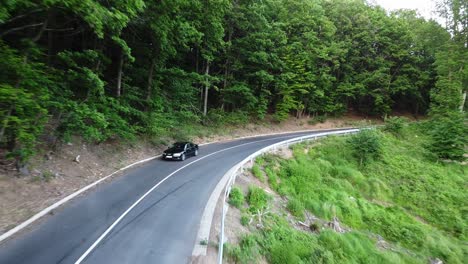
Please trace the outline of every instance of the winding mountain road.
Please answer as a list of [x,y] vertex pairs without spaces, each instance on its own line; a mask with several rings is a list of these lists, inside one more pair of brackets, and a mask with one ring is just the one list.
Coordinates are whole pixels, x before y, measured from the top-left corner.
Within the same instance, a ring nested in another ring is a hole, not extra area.
[[[200,147],[200,155],[181,162],[175,161],[152,160],[138,167],[126,170],[124,174],[107,183],[101,184],[79,197],[69,202],[25,232],[0,244],[0,264],[16,264],[31,263],[38,264],[69,263],[129,263],[133,264],[144,263],[186,263],[190,260],[202,214],[209,197],[215,187],[224,174],[233,166],[255,151],[272,144],[294,137],[317,133],[319,132],[300,132],[295,133],[257,137],[205,145]],[[138,204],[134,203],[147,194]]]

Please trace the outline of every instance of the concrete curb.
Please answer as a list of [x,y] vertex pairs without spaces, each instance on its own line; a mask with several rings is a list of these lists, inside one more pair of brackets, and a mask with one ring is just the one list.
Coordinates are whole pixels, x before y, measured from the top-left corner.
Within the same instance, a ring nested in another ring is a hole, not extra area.
[[[134,166],[158,158],[162,155],[157,155],[135,162],[117,170],[106,176],[78,190],[53,204],[34,215],[33,216],[17,226],[0,235],[0,244],[10,237],[31,224],[42,217],[50,213],[55,209],[90,189],[94,187],[100,183],[110,178],[116,174]],[[321,131],[319,130],[302,130],[298,131],[291,131],[265,134],[250,136],[241,137],[232,139],[215,141],[206,143],[200,144],[200,146],[211,144],[243,139],[250,138],[266,136],[294,133],[308,132]],[[211,227],[211,218],[209,221]],[[328,129],[320,129],[323,130],[330,130]],[[339,128],[342,129],[347,129],[345,128]]]

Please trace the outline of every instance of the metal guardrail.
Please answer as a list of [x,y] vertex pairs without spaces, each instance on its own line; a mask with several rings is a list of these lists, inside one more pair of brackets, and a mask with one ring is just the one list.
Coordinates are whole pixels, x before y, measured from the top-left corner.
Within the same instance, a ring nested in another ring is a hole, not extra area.
[[223,202],[221,222],[221,230],[219,239],[218,256],[218,264],[222,264],[223,257],[224,237],[224,224],[228,206],[226,200],[229,196],[231,188],[234,183],[238,173],[242,171],[244,165],[248,162],[252,163],[255,158],[267,152],[284,146],[288,147],[289,145],[311,140],[332,135],[343,135],[355,133],[359,131],[359,129],[349,129],[347,130],[335,131],[319,133],[311,135],[303,136],[290,139],[279,142],[261,149],[253,153],[237,164],[224,175],[230,177],[226,185],[224,193]]

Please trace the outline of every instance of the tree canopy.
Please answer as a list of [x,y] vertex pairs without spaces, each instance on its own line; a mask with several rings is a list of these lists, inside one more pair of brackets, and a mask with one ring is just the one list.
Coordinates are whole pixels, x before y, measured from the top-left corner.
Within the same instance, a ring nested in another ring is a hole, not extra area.
[[445,29],[433,20],[426,20],[408,9],[390,13],[363,0],[173,0],[169,1],[141,0],[67,0],[55,1],[1,0],[0,13],[0,146],[13,156],[21,159],[30,155],[39,138],[44,135],[67,139],[76,134],[90,140],[100,142],[112,138],[130,138],[140,135],[157,135],[167,133],[179,122],[202,122],[221,114],[241,113],[252,118],[262,119],[270,113],[280,122],[290,115],[339,115],[351,110],[383,117],[397,110],[420,114],[427,114],[432,103],[433,113],[445,111],[441,108],[463,109],[467,83],[467,66],[466,1],[452,0],[441,2],[440,9],[449,23]]

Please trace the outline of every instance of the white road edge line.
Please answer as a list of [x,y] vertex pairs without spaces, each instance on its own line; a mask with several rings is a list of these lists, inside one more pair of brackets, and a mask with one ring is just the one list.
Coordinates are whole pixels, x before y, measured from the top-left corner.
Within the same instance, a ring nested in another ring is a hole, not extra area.
[[148,195],[161,184],[178,172],[183,169],[192,164],[208,157],[227,150],[251,144],[265,141],[274,140],[280,138],[294,137],[297,135],[293,135],[289,136],[272,138],[256,141],[246,143],[227,148],[216,151],[191,162],[181,167],[170,174],[160,181],[149,190],[143,195],[133,204],[110,226],[107,229],[83,254],[74,264],[80,264],[97,246],[112,230],[116,225],[120,223],[122,219]]
[[[48,214],[53,210],[64,204],[69,201],[88,190],[102,182],[118,173],[136,165],[155,159],[161,157],[161,155],[157,155],[133,163],[121,168],[102,178],[82,188],[67,196],[46,208],[42,210],[25,221],[15,227],[0,235],[0,244],[5,240],[28,226],[32,223],[44,216]],[[252,136],[248,136],[227,140],[223,140],[215,141],[207,143],[200,144],[200,146],[205,145],[238,140],[249,138],[267,136],[278,135],[292,133],[312,132],[324,130],[330,130],[328,129],[322,129],[320,130],[305,130],[284,132],[276,133],[264,134]]]
[[149,161],[156,158],[160,157],[161,155],[151,157],[131,164],[124,167],[112,173],[107,176],[96,181],[88,185],[83,188],[78,190],[59,201],[44,209],[24,222],[12,229],[8,231],[0,236],[0,243],[11,236],[29,225],[40,218],[49,213],[53,210],[65,203],[76,197],[82,193],[102,182],[119,172],[120,172],[134,166],[135,165]]

